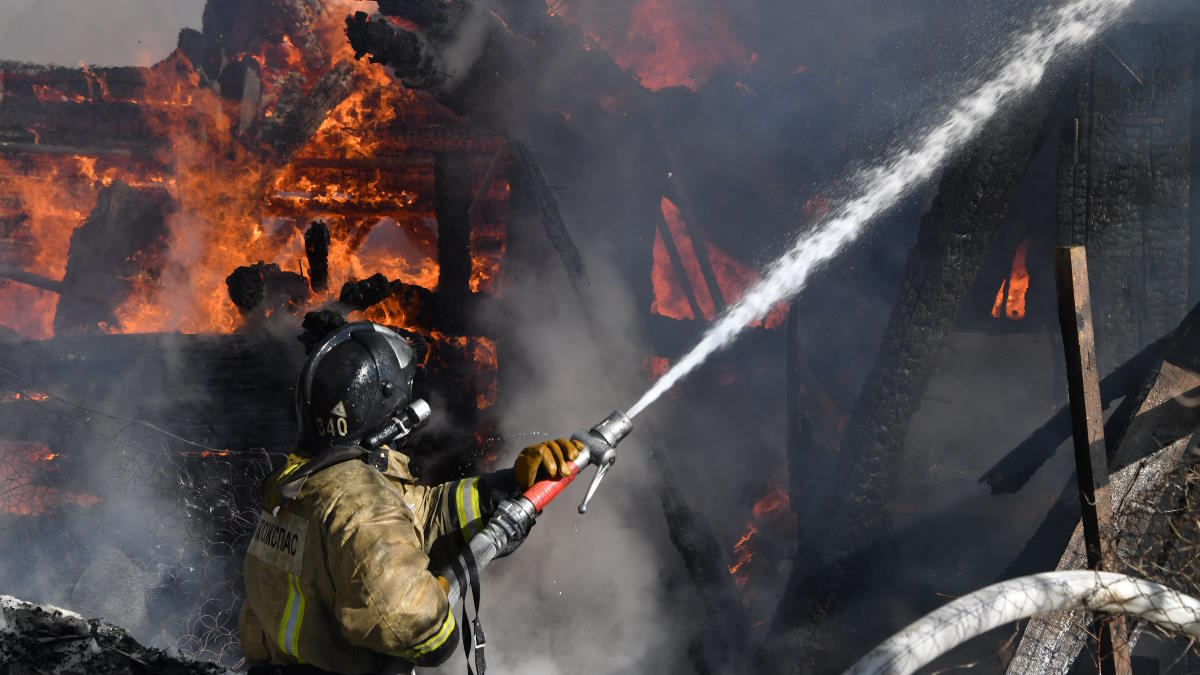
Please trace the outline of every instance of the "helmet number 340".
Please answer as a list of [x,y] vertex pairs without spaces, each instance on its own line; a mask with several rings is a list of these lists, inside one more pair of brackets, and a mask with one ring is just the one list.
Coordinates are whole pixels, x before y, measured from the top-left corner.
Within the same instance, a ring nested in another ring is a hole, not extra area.
[[330,417],[323,419],[320,416],[315,418],[315,425],[318,436],[325,437],[344,437],[348,435],[348,425],[345,408],[343,402],[339,401],[331,411]]
[[316,420],[316,430],[319,436],[324,437],[334,437],[332,436],[345,437],[348,433],[348,428],[347,419],[340,417],[331,417],[324,420],[318,417]]

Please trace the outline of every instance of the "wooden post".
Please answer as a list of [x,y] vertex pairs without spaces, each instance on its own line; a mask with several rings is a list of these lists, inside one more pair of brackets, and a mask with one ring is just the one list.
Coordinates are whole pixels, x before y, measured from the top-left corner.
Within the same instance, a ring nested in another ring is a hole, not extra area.
[[[1085,247],[1080,246],[1057,248],[1055,262],[1059,315],[1065,351],[1075,455],[1082,513],[1082,523],[1089,569],[1115,569],[1116,556],[1113,536],[1112,509],[1095,347]],[[1099,661],[1103,675],[1131,675],[1131,669],[1125,620],[1122,615],[1103,620],[1100,625]]]

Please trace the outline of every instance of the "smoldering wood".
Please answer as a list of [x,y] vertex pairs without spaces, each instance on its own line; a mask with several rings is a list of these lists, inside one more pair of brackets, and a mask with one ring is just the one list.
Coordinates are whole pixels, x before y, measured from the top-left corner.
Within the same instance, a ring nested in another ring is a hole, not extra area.
[[670,539],[681,556],[686,569],[696,587],[708,620],[701,636],[693,643],[689,653],[699,673],[741,672],[745,669],[751,622],[729,571],[724,550],[703,514],[689,507],[661,448],[651,444],[650,453],[659,471],[659,493]]
[[277,264],[260,261],[252,265],[237,267],[225,280],[230,299],[245,318],[258,309],[258,315],[284,305],[299,306],[311,296],[307,280],[297,273],[284,271]]
[[318,220],[312,222],[304,234],[305,252],[308,265],[308,275],[313,291],[324,291],[328,286],[328,260],[329,248],[331,241],[329,229],[325,222]]
[[1073,108],[1061,141],[1058,171],[1058,198],[1059,244],[1087,244],[1094,294],[1099,371],[1105,374],[1176,325],[1186,310],[1189,278],[1189,223],[1193,80],[1195,42],[1184,27],[1176,25],[1130,25],[1116,30],[1103,45],[1094,47],[1073,88]]
[[55,293],[60,293],[62,290],[62,282],[34,273],[27,272],[18,268],[6,266],[0,266],[0,278],[6,279]]
[[[992,121],[977,140],[946,168],[931,209],[922,217],[916,244],[910,253],[898,299],[893,308],[878,355],[851,415],[835,464],[835,479],[823,481],[797,505],[798,512],[828,514],[821,518],[805,518],[800,521],[801,538],[820,553],[812,565],[795,565],[772,626],[772,634],[794,631],[810,634],[817,630],[847,591],[846,579],[857,575],[855,570],[843,569],[843,561],[855,560],[850,553],[870,546],[878,533],[893,474],[901,465],[903,445],[911,420],[932,377],[943,342],[1004,217],[1018,185],[1047,135],[1046,121],[1066,64],[1055,64],[1039,87],[1025,100]],[[883,634],[868,616],[855,627],[863,636],[838,641],[843,649],[866,648]],[[837,664],[827,663],[822,669],[833,670]]]
[[576,293],[582,298],[584,293],[586,270],[582,257],[569,232],[564,221],[556,198],[548,186],[544,176],[531,148],[524,143],[514,142],[512,148],[524,171],[517,174],[536,204],[546,236],[557,253],[564,266],[569,280]]
[[273,161],[284,162],[302,147],[312,136],[331,111],[361,84],[356,77],[352,63],[340,62],[324,74],[311,88],[305,89],[300,78],[290,80],[291,85],[278,98],[273,115],[258,120],[255,139],[264,151],[268,151]]

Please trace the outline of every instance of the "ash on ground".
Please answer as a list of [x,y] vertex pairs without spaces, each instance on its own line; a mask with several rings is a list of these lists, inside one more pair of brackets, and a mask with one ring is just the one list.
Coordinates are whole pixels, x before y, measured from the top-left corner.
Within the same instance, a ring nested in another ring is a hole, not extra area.
[[231,672],[214,664],[191,660],[162,650],[142,646],[122,629],[98,619],[86,619],[71,611],[47,605],[41,606],[25,602],[10,596],[0,595],[0,670],[9,675],[71,675],[76,674],[131,675],[151,672],[166,675],[223,675]]

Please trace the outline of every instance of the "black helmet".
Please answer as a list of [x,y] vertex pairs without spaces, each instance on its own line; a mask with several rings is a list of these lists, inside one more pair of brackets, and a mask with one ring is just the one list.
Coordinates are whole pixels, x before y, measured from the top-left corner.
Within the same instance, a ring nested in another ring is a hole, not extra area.
[[299,449],[311,454],[331,446],[357,444],[376,432],[411,403],[413,378],[418,366],[415,351],[406,339],[386,327],[369,322],[358,322],[345,325],[318,343],[301,369],[295,392],[296,407],[300,430]]

